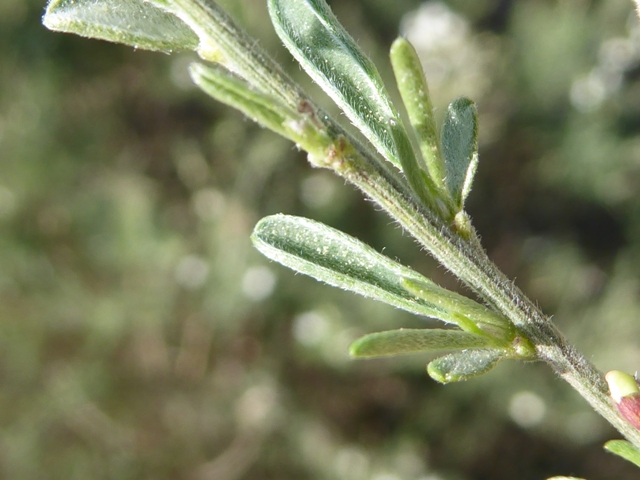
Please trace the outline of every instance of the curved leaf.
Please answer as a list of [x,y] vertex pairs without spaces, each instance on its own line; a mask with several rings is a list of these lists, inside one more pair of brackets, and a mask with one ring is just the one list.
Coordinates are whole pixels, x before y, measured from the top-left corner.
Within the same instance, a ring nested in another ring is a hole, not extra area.
[[284,125],[289,120],[295,117],[295,113],[285,106],[280,104],[279,100],[264,93],[255,90],[241,77],[236,75],[219,65],[209,66],[193,62],[190,66],[190,73],[194,82],[209,95],[224,103],[228,104],[241,111],[255,121],[282,135],[285,135]]
[[403,160],[412,159],[416,163],[415,154],[397,112],[391,102],[377,70],[337,20],[324,0],[269,0],[269,11],[276,31],[288,49],[304,69],[331,97],[351,121],[386,159],[400,167]]
[[356,239],[321,223],[299,217],[283,215],[275,215],[264,218],[256,225],[252,237],[253,243],[259,251],[269,258],[297,271],[329,284],[375,299],[419,315],[423,315],[448,321],[450,317],[445,310],[430,302],[412,295],[404,286],[403,279],[410,278],[423,283],[434,283],[416,272],[393,261]]
[[458,330],[426,329],[400,329],[389,331],[379,332],[366,335],[352,343],[349,348],[350,354],[355,357],[365,358],[406,354],[431,351],[452,350],[471,348],[478,348],[490,346],[490,341],[485,338],[469,333]]
[[86,37],[95,38],[128,45],[141,49],[168,52],[175,50],[195,50],[198,45],[198,38],[189,27],[173,15],[165,12],[142,0],[55,0],[51,0],[48,5],[43,20],[44,25],[51,30],[73,33]]
[[239,110],[260,124],[293,141],[312,154],[324,155],[331,142],[322,126],[313,121],[314,117],[303,112],[294,111],[277,98],[254,88],[243,78],[231,72],[221,65],[208,66],[194,62],[190,67],[190,71],[193,81],[210,96]]

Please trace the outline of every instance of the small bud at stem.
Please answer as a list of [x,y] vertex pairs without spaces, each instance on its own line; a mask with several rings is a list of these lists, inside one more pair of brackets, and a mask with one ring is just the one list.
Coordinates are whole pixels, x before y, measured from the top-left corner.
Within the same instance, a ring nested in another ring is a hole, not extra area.
[[635,378],[628,374],[618,371],[610,371],[604,376],[609,386],[611,396],[621,416],[637,429],[640,429],[640,388]]
[[635,378],[629,374],[619,371],[614,370],[609,372],[605,375],[605,379],[608,384],[610,390],[611,396],[616,403],[619,403],[622,398],[629,395],[640,393],[640,388]]

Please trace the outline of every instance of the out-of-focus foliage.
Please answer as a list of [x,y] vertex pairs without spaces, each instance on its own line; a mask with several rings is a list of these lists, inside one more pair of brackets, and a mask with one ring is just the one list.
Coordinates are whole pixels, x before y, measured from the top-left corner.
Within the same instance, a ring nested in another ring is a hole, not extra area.
[[[502,364],[487,376],[458,385],[438,386],[423,371],[429,357],[354,362],[348,359],[347,347],[354,338],[371,331],[425,326],[424,320],[313,282],[267,262],[250,246],[249,235],[259,217],[278,212],[308,216],[346,231],[451,288],[453,281],[368,203],[328,173],[310,169],[293,146],[215,102],[190,85],[186,71],[190,55],[166,56],[49,32],[39,24],[45,0],[1,0],[0,9],[0,477],[28,479],[308,479],[537,479],[556,474],[583,476],[593,480],[637,478],[637,470],[603,451],[600,444],[615,434],[571,390],[542,365]],[[480,165],[467,206],[492,258],[561,325],[573,342],[602,368],[636,371],[640,361],[640,26],[629,1],[452,0],[448,3],[374,0],[334,2],[334,10],[361,47],[374,58],[386,81],[392,78],[385,52],[400,30],[415,44],[423,59],[436,105],[441,113],[454,96],[467,95],[479,105]],[[284,52],[267,21],[264,1],[224,1],[230,12],[311,91],[317,91]]]

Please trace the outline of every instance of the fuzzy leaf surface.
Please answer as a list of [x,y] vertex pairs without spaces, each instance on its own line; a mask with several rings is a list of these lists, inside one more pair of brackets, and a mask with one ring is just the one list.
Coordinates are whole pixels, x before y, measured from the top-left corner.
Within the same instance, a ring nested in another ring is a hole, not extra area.
[[269,0],[269,11],[276,31],[287,48],[305,70],[325,91],[344,112],[349,119],[387,160],[400,167],[403,160],[409,158],[416,162],[412,146],[396,111],[391,102],[377,70],[338,21],[324,0]]
[[407,39],[400,37],[393,42],[390,52],[390,58],[397,84],[411,124],[416,134],[419,145],[429,173],[434,183],[438,188],[442,188],[445,176],[444,163],[439,150],[439,139],[431,100],[423,69],[415,49]]
[[435,380],[442,383],[448,383],[466,380],[478,376],[487,372],[496,366],[505,356],[505,352],[497,349],[479,349],[452,353],[434,360],[428,364],[427,370],[430,376]]
[[48,5],[43,20],[44,25],[51,30],[77,34],[81,36],[125,44],[140,49],[167,52],[178,50],[195,50],[198,45],[198,39],[191,29],[175,16],[165,12],[142,0],[51,0]]
[[608,451],[615,454],[640,467],[640,452],[634,445],[629,442],[625,440],[612,440],[605,443],[604,448]]
[[490,342],[485,338],[466,332],[458,330],[428,329],[400,329],[369,334],[362,337],[351,344],[349,350],[351,355],[355,357],[366,358],[407,354],[422,352],[465,349],[470,348],[478,348],[490,346]]
[[464,330],[471,333],[492,338],[495,342],[504,342],[502,346],[507,346],[515,337],[515,327],[507,319],[475,301],[469,298],[441,287],[432,282],[424,284],[409,278],[403,280],[403,284],[410,293],[426,301],[434,303],[444,309],[450,316],[447,320],[458,325]]
[[309,116],[291,109],[280,100],[251,86],[245,79],[237,75],[220,65],[208,66],[194,62],[190,67],[190,71],[193,81],[210,96],[239,110],[255,121],[281,135],[292,140],[310,153],[318,150],[317,154],[323,154],[331,141],[323,128]]
[[477,110],[473,101],[463,97],[455,100],[449,105],[441,131],[441,148],[445,164],[446,178],[446,184],[457,208],[462,211],[464,202],[470,191],[478,162],[478,136]]
[[190,66],[190,73],[194,82],[198,86],[212,97],[241,111],[252,119],[277,132],[284,135],[284,124],[288,118],[292,118],[295,114],[286,107],[279,105],[278,100],[254,89],[241,77],[234,74],[220,65],[207,66],[202,64],[195,63]]
[[279,214],[263,218],[255,227],[252,237],[253,242],[257,249],[267,257],[292,269],[334,286],[378,300],[418,315],[423,315],[447,321],[449,317],[444,310],[431,302],[416,297],[404,288],[403,279],[410,278],[420,282],[433,283],[418,273],[391,260],[360,241],[344,233],[318,222],[304,218]]

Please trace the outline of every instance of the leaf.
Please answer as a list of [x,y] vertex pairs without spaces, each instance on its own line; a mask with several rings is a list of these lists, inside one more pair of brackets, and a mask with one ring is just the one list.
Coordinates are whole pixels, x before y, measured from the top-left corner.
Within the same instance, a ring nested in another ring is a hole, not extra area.
[[283,215],[274,215],[261,219],[254,229],[252,240],[257,249],[267,257],[288,267],[334,286],[376,299],[418,315],[423,315],[447,321],[450,317],[445,310],[428,301],[414,296],[404,288],[403,279],[408,278],[428,284],[432,282],[416,272],[393,261],[351,236],[315,221],[299,217]]
[[198,38],[186,25],[175,16],[165,12],[142,0],[51,0],[48,5],[43,20],[44,25],[51,30],[77,34],[82,36],[120,43],[142,49],[166,52],[177,50],[195,50],[198,45]]
[[428,302],[434,303],[448,312],[450,316],[449,321],[458,325],[467,332],[491,338],[495,341],[502,343],[502,347],[508,347],[516,335],[515,327],[508,319],[467,297],[440,287],[432,282],[425,284],[413,279],[403,279],[403,284],[410,293]]
[[207,66],[195,63],[190,66],[190,72],[194,82],[208,94],[216,99],[237,109],[264,126],[294,141],[311,153],[317,150],[319,154],[325,155],[325,150],[332,143],[325,131],[310,115],[292,110],[277,98],[253,88],[246,80],[231,72],[224,67],[219,65]]
[[639,467],[640,467],[640,452],[634,445],[629,442],[625,440],[612,440],[605,443],[604,449],[623,458]]
[[400,329],[369,334],[362,337],[351,344],[349,349],[351,356],[364,358],[386,356],[432,351],[487,347],[490,343],[487,339],[482,337],[458,330],[428,329]]
[[344,112],[349,119],[387,160],[399,167],[403,166],[401,162],[418,164],[412,146],[396,111],[391,102],[377,70],[369,58],[368,59],[337,20],[324,0],[269,0],[269,12],[277,33],[288,49],[304,69],[323,89]]
[[425,161],[430,175],[435,185],[440,188],[444,187],[445,170],[444,163],[440,153],[438,133],[428,88],[423,69],[415,49],[406,38],[398,38],[393,43],[390,52],[390,57],[398,88],[409,117],[410,122],[416,134],[422,155]]
[[210,96],[241,111],[255,121],[285,136],[284,124],[287,120],[295,117],[295,113],[286,107],[279,104],[278,100],[254,89],[241,77],[234,74],[221,66],[206,66],[202,64],[195,63],[190,65],[190,73],[194,82]]
[[469,99],[462,97],[455,100],[449,105],[441,133],[441,140],[442,154],[445,162],[446,178],[446,183],[457,209],[462,210],[465,200],[469,193],[478,163],[477,118],[477,110],[475,104]]
[[506,352],[494,349],[479,349],[452,353],[434,360],[428,364],[427,370],[430,376],[435,380],[442,383],[448,383],[466,380],[478,376],[487,372],[496,366],[505,357]]
[[180,18],[199,37],[198,53],[204,60],[221,64],[229,70],[247,80],[252,87],[276,98],[291,109],[300,108],[301,101],[310,106],[310,101],[282,70],[256,43],[255,39],[249,36],[214,0],[148,0],[158,7]]

